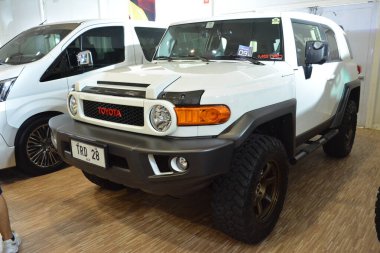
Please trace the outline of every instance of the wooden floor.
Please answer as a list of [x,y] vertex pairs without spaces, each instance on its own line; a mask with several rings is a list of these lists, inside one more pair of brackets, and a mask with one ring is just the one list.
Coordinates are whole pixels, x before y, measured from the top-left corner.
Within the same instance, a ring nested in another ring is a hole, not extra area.
[[279,221],[272,234],[260,245],[247,245],[234,240],[214,229],[212,224],[210,203],[211,193],[209,189],[182,199],[154,196],[139,191],[135,192],[122,191],[113,192],[100,189],[86,180],[78,169],[71,167],[45,176],[30,178],[21,175],[14,169],[0,170],[0,180],[9,206],[12,226],[22,237],[23,241],[20,252],[26,253],[107,252],[258,252],[380,252],[380,244],[377,240],[374,225],[374,209],[377,190],[380,185],[380,131],[372,130],[358,129],[356,141],[352,153],[348,158],[341,160],[332,159],[325,156],[321,149],[290,169],[288,195]]

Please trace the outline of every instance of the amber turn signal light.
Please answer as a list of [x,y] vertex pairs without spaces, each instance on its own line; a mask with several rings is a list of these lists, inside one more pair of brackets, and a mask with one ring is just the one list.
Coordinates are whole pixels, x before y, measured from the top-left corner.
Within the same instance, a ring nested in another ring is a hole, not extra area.
[[231,113],[228,107],[224,105],[211,105],[207,106],[185,107],[174,107],[177,117],[177,126],[187,126],[206,125],[210,125],[221,124],[225,122],[229,119]]

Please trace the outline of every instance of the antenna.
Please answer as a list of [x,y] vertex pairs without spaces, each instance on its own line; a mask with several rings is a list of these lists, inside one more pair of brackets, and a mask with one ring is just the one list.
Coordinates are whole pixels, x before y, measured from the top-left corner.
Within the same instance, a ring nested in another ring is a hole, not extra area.
[[43,25],[47,20],[46,18],[44,21],[39,24],[39,25]]

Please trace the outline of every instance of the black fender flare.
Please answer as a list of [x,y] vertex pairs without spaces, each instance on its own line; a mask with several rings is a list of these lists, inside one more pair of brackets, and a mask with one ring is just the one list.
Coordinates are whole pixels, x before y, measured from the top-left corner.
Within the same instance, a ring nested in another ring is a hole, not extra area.
[[218,138],[233,140],[236,147],[240,146],[246,139],[250,137],[252,133],[262,125],[272,121],[286,116],[287,120],[283,123],[280,135],[281,135],[280,139],[283,143],[289,157],[293,156],[295,148],[296,108],[297,103],[296,99],[292,99],[247,112],[244,114],[218,136]]
[[359,109],[360,95],[360,87],[361,83],[359,79],[356,79],[356,80],[346,83],[342,98],[339,104],[333,121],[331,125],[331,128],[336,128],[340,126],[344,115],[345,109],[349,100],[352,96],[351,95],[355,93],[353,92],[358,92],[354,95],[357,97],[353,99],[355,99],[358,107]]

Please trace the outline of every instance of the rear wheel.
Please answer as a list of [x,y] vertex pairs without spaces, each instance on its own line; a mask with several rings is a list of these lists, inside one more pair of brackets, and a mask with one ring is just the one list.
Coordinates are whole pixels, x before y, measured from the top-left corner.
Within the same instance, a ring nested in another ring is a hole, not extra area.
[[52,172],[62,168],[66,165],[65,164],[54,147],[51,140],[51,131],[48,125],[48,122],[51,117],[50,115],[45,115],[28,120],[20,130],[22,132],[16,144],[16,163],[18,168],[29,175],[36,176]]
[[118,184],[103,178],[101,178],[95,175],[82,171],[85,177],[91,182],[101,187],[102,188],[115,191],[118,190],[124,189],[125,187],[124,185]]
[[278,219],[284,203],[287,187],[288,164],[286,154],[282,144],[278,139],[269,136],[259,135],[254,135],[240,147],[235,152],[230,172],[216,179],[213,185],[213,216],[215,225],[222,231],[238,240],[250,243],[257,243],[265,239],[273,229]]
[[339,133],[330,140],[325,144],[323,145],[323,149],[326,154],[333,157],[342,158],[347,156],[351,152],[353,144],[355,138],[357,121],[357,105],[353,100],[349,100],[346,107],[341,126],[339,128]]

